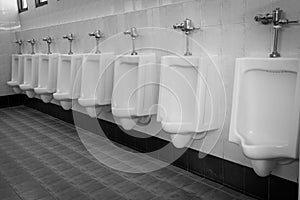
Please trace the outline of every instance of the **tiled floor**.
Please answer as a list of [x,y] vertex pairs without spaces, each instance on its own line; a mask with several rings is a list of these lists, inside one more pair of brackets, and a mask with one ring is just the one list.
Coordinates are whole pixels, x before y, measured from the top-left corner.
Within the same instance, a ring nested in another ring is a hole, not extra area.
[[[97,155],[103,158],[104,164],[97,161],[86,149],[82,143],[74,126],[29,108],[21,106],[17,107],[0,109],[0,199],[39,199],[43,200],[58,199],[66,200],[71,199],[99,199],[103,200],[128,199],[146,200],[163,199],[223,200],[252,199],[239,193],[175,167],[171,166],[149,173],[128,173],[115,170],[106,166],[115,166],[142,171],[150,163],[160,163],[160,161],[151,160],[129,152],[120,154],[114,145],[109,145],[106,138],[97,137],[98,143],[104,144],[94,148]],[[84,130],[79,130],[83,133],[94,136]]]

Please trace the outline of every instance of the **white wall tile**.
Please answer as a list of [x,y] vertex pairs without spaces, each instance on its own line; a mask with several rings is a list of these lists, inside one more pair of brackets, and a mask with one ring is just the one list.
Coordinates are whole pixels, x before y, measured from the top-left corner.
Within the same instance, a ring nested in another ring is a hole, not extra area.
[[272,0],[245,0],[245,11],[246,9],[245,16],[245,21],[253,23],[254,21],[254,16],[258,14],[270,13],[272,8]]
[[202,26],[214,26],[221,25],[221,0],[203,0],[205,1],[201,1],[201,11],[200,11],[202,14]]
[[255,25],[250,24],[246,24],[245,31],[245,55],[248,56],[255,56],[266,57],[271,51],[271,42],[273,37],[272,34],[272,30],[271,26],[266,26],[258,24],[253,24]]
[[232,24],[243,23],[245,19],[245,1],[243,0],[222,0],[222,14],[221,18],[222,24]]

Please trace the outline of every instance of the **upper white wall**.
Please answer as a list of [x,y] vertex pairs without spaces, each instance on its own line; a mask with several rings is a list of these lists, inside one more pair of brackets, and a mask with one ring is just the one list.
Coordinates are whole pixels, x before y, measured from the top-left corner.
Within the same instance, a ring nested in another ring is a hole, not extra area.
[[[229,126],[231,110],[234,79],[235,58],[239,57],[252,56],[266,57],[271,52],[272,42],[272,26],[264,26],[253,21],[255,14],[270,12],[276,7],[280,7],[286,12],[286,16],[290,19],[300,19],[300,0],[184,0],[65,0],[49,0],[49,5],[35,9],[34,0],[29,0],[29,11],[20,15],[22,30],[16,34],[18,39],[29,39],[33,37],[39,40],[48,35],[54,37],[53,52],[64,53],[68,52],[68,43],[61,38],[64,34],[72,32],[77,36],[74,45],[74,53],[90,52],[95,46],[95,41],[86,34],[96,29],[100,29],[104,32],[106,39],[124,31],[131,26],[142,27],[162,27],[171,29],[173,24],[181,22],[187,17],[192,19],[196,25],[200,25],[202,30],[192,36],[195,41],[202,46],[205,51],[212,55],[217,55],[217,65],[223,79],[227,98],[227,113],[222,134],[211,154],[242,164],[250,166],[250,162],[243,154],[239,146],[228,142]],[[300,26],[291,26],[282,31],[279,48],[282,56],[300,58]],[[176,40],[172,37],[166,37],[162,35],[158,38],[151,38],[160,33],[139,30],[142,36],[138,40],[137,44],[143,46],[151,41],[177,53],[182,54],[184,49],[182,40]],[[130,49],[130,40],[123,35],[121,39],[112,44],[106,41],[101,46],[101,51],[105,52],[112,51],[119,54],[122,49]],[[298,174],[298,161],[292,164],[279,167],[274,173],[279,176],[296,181]],[[46,44],[38,41],[37,52],[46,53]],[[202,141],[197,141],[191,146],[195,149],[199,149]],[[198,53],[199,48],[194,45],[190,48],[194,54]],[[25,45],[24,52],[30,52],[30,45]],[[163,40],[159,38],[168,38]]]
[[35,8],[35,1],[31,0],[27,0],[28,2],[29,10],[20,14],[20,17],[22,26],[22,30],[52,25],[63,24],[69,22],[106,16],[110,15],[117,14],[151,8],[176,2],[184,2],[190,0],[48,0],[48,5],[37,8]]

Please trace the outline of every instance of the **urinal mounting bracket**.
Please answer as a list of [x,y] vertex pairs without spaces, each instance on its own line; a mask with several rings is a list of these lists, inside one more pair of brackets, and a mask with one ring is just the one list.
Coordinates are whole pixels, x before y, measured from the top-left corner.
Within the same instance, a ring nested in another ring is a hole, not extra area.
[[95,30],[97,31],[88,34],[89,36],[94,37],[95,37],[96,41],[96,52],[94,53],[99,54],[102,52],[99,50],[99,43],[101,38],[105,38],[104,37],[103,33],[99,30]]
[[186,51],[184,55],[185,56],[190,56],[193,54],[190,52],[189,45],[189,35],[193,33],[195,31],[200,30],[200,27],[194,27],[193,23],[191,19],[186,18],[184,21],[185,22],[175,24],[174,26],[173,24],[173,28],[176,30],[180,30],[185,33],[186,39]]
[[72,43],[74,39],[75,41],[74,35],[75,34],[71,33],[67,35],[65,35],[64,34],[63,39],[67,39],[69,42],[70,47],[69,45],[69,50],[68,54],[70,55],[74,54],[72,51]]
[[126,35],[130,35],[132,39],[132,50],[131,55],[138,55],[138,54],[135,49],[135,39],[139,36],[137,32],[137,29],[134,27],[131,28],[123,33]]
[[46,54],[52,54],[51,49],[51,44],[53,41],[53,40],[50,36],[46,36],[48,37],[43,38],[43,41],[47,42],[48,48],[48,53]]
[[35,39],[32,39],[27,41],[30,45],[31,43],[32,49],[31,54],[35,54],[34,45],[36,44],[36,40]]
[[279,9],[281,8],[276,8],[276,9],[272,11],[272,15],[271,13],[261,14],[259,14],[254,17],[255,22],[259,22],[265,25],[273,24],[274,34],[273,50],[271,54],[269,55],[271,58],[275,58],[280,57],[280,53],[278,51],[278,47],[279,31],[284,27],[282,26],[294,24],[299,24],[299,20],[289,20],[285,18],[284,18],[283,14],[284,16],[283,10]]
[[18,52],[19,55],[22,55],[22,50],[23,40],[19,40],[15,41],[16,45],[17,43],[19,47]]

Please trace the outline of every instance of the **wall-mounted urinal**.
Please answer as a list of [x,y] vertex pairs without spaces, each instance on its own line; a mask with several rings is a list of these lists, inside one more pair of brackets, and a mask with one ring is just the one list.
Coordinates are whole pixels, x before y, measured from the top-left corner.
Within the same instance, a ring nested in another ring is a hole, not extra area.
[[38,87],[37,86],[38,80],[38,69],[39,59],[39,55],[25,55],[24,58],[24,83],[20,85],[20,89],[24,91],[29,98],[33,98],[35,95],[34,88]]
[[72,108],[72,102],[74,99],[78,99],[80,95],[80,82],[77,77],[79,76],[80,70],[81,68],[83,55],[77,54],[79,55],[60,55],[59,58],[58,65],[57,80],[57,84],[56,93],[53,94],[53,96],[56,100],[60,101],[61,106],[66,110],[68,110]]
[[187,19],[182,23],[174,25],[173,28],[181,30],[185,34],[186,40],[186,50],[183,56],[164,56],[161,60],[161,73],[158,108],[157,120],[161,122],[163,130],[170,134],[171,140],[174,146],[178,148],[182,148],[190,144],[193,139],[201,139],[205,137],[208,131],[216,130],[218,125],[218,106],[217,101],[214,95],[212,95],[216,89],[210,80],[214,78],[209,68],[215,67],[209,57],[192,56],[189,47],[189,36],[194,31],[200,29],[194,27],[190,19]]
[[138,55],[127,55],[121,56],[115,61],[114,76],[114,85],[112,99],[112,113],[117,121],[126,131],[134,128],[138,122],[149,122],[151,116],[157,113],[156,107],[158,99],[158,89],[159,71],[157,66],[155,54],[142,54]]
[[155,54],[151,53],[147,54],[138,54],[135,49],[135,41],[138,36],[137,29],[133,27],[129,30],[124,32],[125,35],[130,35],[132,40],[132,50],[131,55],[123,55],[118,57],[115,62],[114,71],[114,79],[112,99],[112,113],[116,122],[122,126],[126,130],[132,130],[137,124],[146,125],[151,122],[151,115],[157,114],[158,88],[159,72]]
[[51,54],[49,55],[40,55],[39,57],[38,78],[38,85],[34,90],[36,94],[39,94],[44,103],[49,103],[53,98],[53,93],[56,93],[57,77],[58,55],[59,54]]
[[238,144],[242,147],[244,155],[249,158],[256,173],[260,176],[265,176],[269,175],[276,165],[285,163],[289,160],[293,160],[298,158],[299,132],[300,82],[300,62],[298,59],[280,58],[241,58],[236,60],[236,67],[231,121],[229,137],[229,141]]
[[210,77],[208,68],[213,66],[209,63],[210,59],[197,56],[188,56],[184,57],[172,56],[163,56],[161,62],[161,75],[157,119],[161,122],[163,130],[171,134],[172,143],[178,148],[183,148],[193,139],[201,139],[206,136],[207,131],[216,130],[218,122],[218,107],[216,101],[212,95],[212,91],[214,88],[208,83],[212,77]]
[[81,80],[80,98],[78,99],[78,103],[85,108],[90,117],[97,117],[102,110],[103,106],[111,104],[111,100],[113,80],[113,73],[114,53],[102,53],[100,54],[91,54],[83,56]]
[[24,76],[24,55],[12,55],[11,75],[11,80],[7,82],[8,86],[12,87],[13,91],[16,93],[20,93],[22,92],[19,87],[19,85],[23,84]]
[[12,88],[15,93],[20,93],[22,92],[19,87],[20,83],[21,85],[23,81],[24,65],[23,61],[24,57],[22,55],[22,50],[23,40],[18,40],[14,43],[18,44],[19,49],[18,50],[18,54],[14,54],[12,55],[11,74],[11,80],[7,82],[7,85]]

